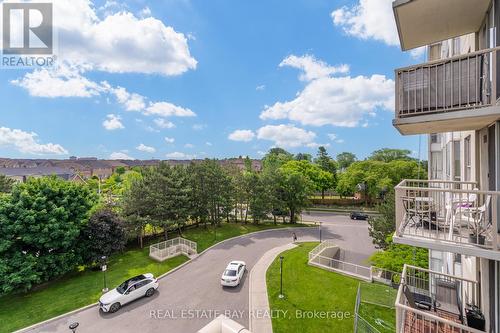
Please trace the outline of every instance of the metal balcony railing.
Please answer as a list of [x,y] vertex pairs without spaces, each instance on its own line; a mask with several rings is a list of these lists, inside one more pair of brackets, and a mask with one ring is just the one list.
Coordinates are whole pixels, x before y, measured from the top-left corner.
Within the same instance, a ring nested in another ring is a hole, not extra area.
[[498,205],[500,201],[500,192],[490,191],[479,191],[475,182],[444,181],[438,180],[404,180],[395,187],[396,199],[396,236],[404,238],[423,239],[430,241],[438,241],[442,244],[463,245],[489,250],[499,251],[498,228]]
[[396,119],[434,113],[448,112],[452,111],[477,108],[492,105],[496,100],[496,56],[500,48],[492,48],[444,59],[425,63],[395,70],[396,90],[395,96],[396,100]]
[[415,332],[438,333],[477,333],[484,332],[476,328],[478,323],[472,320],[470,315],[471,311],[479,312],[480,291],[479,284],[475,281],[408,265],[405,265],[395,304],[396,308],[396,319],[397,333]]

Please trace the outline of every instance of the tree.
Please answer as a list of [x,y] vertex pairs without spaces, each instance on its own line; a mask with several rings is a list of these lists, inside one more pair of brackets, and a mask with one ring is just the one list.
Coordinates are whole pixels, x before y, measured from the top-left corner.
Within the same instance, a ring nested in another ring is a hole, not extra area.
[[323,170],[319,165],[311,163],[305,160],[299,161],[294,160],[286,163],[280,168],[287,172],[296,172],[300,173],[309,179],[313,186],[315,191],[321,191],[323,199],[326,190],[334,188],[335,184],[335,180],[334,175],[330,172]]
[[341,174],[337,186],[337,192],[342,195],[351,195],[358,191],[362,191],[365,196],[368,204],[373,198],[380,197],[381,193],[386,193],[399,183],[403,179],[408,178],[413,179],[419,177],[419,167],[417,161],[395,160],[388,163],[372,160],[361,161],[355,162]]
[[387,241],[387,250],[375,252],[369,259],[372,265],[384,269],[396,272],[402,272],[404,264],[410,264],[419,267],[426,268],[430,267],[428,262],[429,256],[427,249],[411,246],[393,243],[390,236]]
[[395,229],[395,202],[394,191],[391,191],[389,195],[385,199],[385,201],[377,206],[377,210],[380,215],[369,219],[368,221],[369,227],[369,234],[377,248],[383,249],[387,249],[389,245],[387,242],[388,238],[394,233]]
[[281,199],[288,209],[290,218],[290,223],[296,223],[296,215],[301,213],[303,209],[309,205],[309,197],[312,193],[314,186],[308,178],[302,174],[296,171],[288,169],[288,170],[280,169],[283,170],[279,173],[280,183],[279,183],[281,194]]
[[312,155],[307,153],[299,153],[295,155],[295,160],[299,161],[304,160],[310,162],[312,162]]
[[130,186],[124,191],[121,203],[121,212],[130,230],[136,233],[139,245],[142,249],[143,243],[144,229],[147,224],[153,222],[152,212],[150,208],[156,204],[156,198],[150,195],[152,187],[156,186],[156,178],[154,174],[157,171],[152,167],[142,169],[142,174],[140,178],[132,179]]
[[292,154],[281,148],[273,148],[269,150],[269,152],[263,157],[262,161],[263,167],[264,169],[269,168],[276,169],[280,167],[287,162],[293,160],[293,154]]
[[389,162],[396,160],[414,160],[411,156],[410,158],[411,151],[406,149],[397,149],[384,148],[374,151],[368,159],[376,161]]
[[0,174],[0,193],[10,193],[15,182],[14,180],[2,174]]
[[109,208],[104,208],[96,211],[91,216],[87,225],[83,231],[82,236],[82,243],[84,262],[91,264],[99,261],[99,260],[103,255],[108,257],[116,252],[122,251],[125,247],[127,240],[125,225],[118,215]]
[[70,271],[82,262],[79,242],[81,233],[88,221],[90,210],[96,201],[95,195],[84,185],[65,181],[55,177],[31,178],[25,183],[14,187],[10,196],[0,197],[0,291],[5,293],[15,290],[28,290],[35,284],[41,283]]
[[250,184],[249,191],[249,203],[248,207],[252,216],[253,222],[256,223],[267,218],[272,209],[272,200],[271,196],[272,188],[266,181],[266,178],[261,174],[255,173],[257,172],[253,172],[248,175],[249,180],[248,184]]
[[357,160],[356,155],[352,153],[348,152],[343,152],[337,155],[337,160],[338,166],[342,171],[346,170],[349,166]]

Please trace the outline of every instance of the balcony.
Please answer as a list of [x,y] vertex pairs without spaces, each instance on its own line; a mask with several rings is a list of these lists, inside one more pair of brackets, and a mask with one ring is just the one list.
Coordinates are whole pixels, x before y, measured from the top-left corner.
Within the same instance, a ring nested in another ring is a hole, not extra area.
[[497,105],[496,73],[497,55],[500,48],[492,48],[450,58],[425,63],[395,70],[396,89],[395,96],[396,107],[393,125],[404,135],[412,134],[435,133],[454,131],[475,130],[485,127],[500,118],[500,109]]
[[395,0],[393,3],[393,9],[401,46],[402,50],[407,50],[441,41],[470,33],[477,32],[484,20],[492,0],[438,0]]
[[[402,277],[396,300],[396,319],[397,333],[483,333],[481,319],[482,312],[479,307],[480,295],[479,284],[475,281],[457,277],[412,266],[405,265],[403,270]],[[474,312],[480,316],[473,316]]]
[[498,219],[500,192],[478,190],[475,182],[465,182],[430,180],[404,180],[395,188],[396,202],[396,229],[393,240],[397,243],[411,245],[441,251],[486,258],[494,260],[500,260],[499,226]]

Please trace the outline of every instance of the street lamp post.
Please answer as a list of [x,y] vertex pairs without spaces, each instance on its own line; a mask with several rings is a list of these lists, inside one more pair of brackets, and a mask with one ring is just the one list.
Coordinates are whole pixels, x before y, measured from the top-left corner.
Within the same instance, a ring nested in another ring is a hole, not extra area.
[[283,299],[285,297],[283,293],[283,270],[282,265],[283,267],[283,261],[284,257],[282,256],[280,256],[280,293],[278,297],[281,299]]
[[101,269],[103,272],[103,287],[102,292],[104,293],[108,292],[108,289],[106,283],[106,274],[107,266],[106,262],[107,258],[106,256],[102,256],[101,259],[102,262]]
[[78,322],[74,322],[69,325],[69,329],[74,333],[75,333],[77,328],[79,325],[79,323]]
[[321,244],[322,240],[322,229],[321,225],[322,227],[322,222],[319,222],[319,239]]

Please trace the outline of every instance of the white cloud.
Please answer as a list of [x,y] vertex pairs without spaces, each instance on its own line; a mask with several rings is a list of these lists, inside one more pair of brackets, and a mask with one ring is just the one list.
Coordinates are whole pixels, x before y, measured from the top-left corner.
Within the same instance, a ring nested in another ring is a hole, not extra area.
[[[358,0],[360,2],[350,7],[347,6],[334,10],[331,15],[334,25],[341,27],[346,34],[352,36],[365,40],[372,39],[383,42],[390,46],[400,46],[399,39],[392,7],[393,0]],[[415,58],[421,57],[425,51],[425,47],[421,47],[411,51],[410,54]]]
[[[197,62],[190,54],[186,37],[161,21],[152,17],[139,18],[124,9],[114,13],[106,12],[102,18],[97,14],[92,2],[88,0],[59,0],[54,3],[54,10],[55,24],[59,32],[59,59],[100,71],[123,73],[140,73],[170,75],[178,75],[196,67]],[[144,10],[141,14],[147,14]]]
[[54,69],[37,69],[30,73],[26,73],[22,78],[11,81],[11,84],[21,87],[28,91],[31,96],[52,98],[59,97],[90,97],[99,95],[105,89],[105,85],[91,81],[81,75],[81,71],[73,67],[65,66],[61,66]]
[[68,154],[68,151],[60,145],[51,143],[43,144],[39,143],[37,137],[39,136],[33,132],[26,132],[19,129],[12,129],[5,127],[0,127],[0,146],[12,147],[22,153],[38,155],[52,154],[55,155],[63,155]]
[[393,0],[359,0],[359,3],[351,7],[345,6],[332,12],[331,15],[334,24],[342,28],[346,34],[363,39],[373,39],[384,42],[388,45],[396,46],[400,44],[392,8],[392,4]]
[[255,137],[255,133],[253,131],[249,130],[235,130],[235,131],[229,134],[228,139],[234,141],[238,141],[247,142],[251,141]]
[[175,141],[175,139],[174,138],[166,137],[164,138],[167,143],[170,144],[174,143]]
[[158,118],[154,120],[154,122],[158,127],[166,129],[170,129],[175,127],[175,124],[171,122],[161,118]]
[[300,80],[305,81],[309,81],[339,73],[344,74],[349,72],[349,66],[345,64],[340,65],[336,67],[335,66],[331,66],[321,60],[317,60],[314,56],[310,55],[306,55],[299,57],[294,55],[290,55],[282,61],[279,65],[279,67],[289,66],[295,68],[302,70],[302,74],[300,76]]
[[134,158],[123,152],[114,152],[110,154],[109,158],[115,160],[133,160]]
[[152,14],[151,9],[147,6],[141,10],[140,13],[139,13],[142,18],[146,17],[150,17]]
[[187,108],[180,107],[168,102],[158,102],[154,103],[151,103],[146,109],[144,113],[147,115],[155,115],[161,117],[169,117],[173,116],[182,117],[193,117],[197,115],[194,112]]
[[329,125],[348,127],[355,127],[368,116],[374,116],[377,109],[381,108],[389,110],[393,109],[394,102],[394,81],[382,75],[373,75],[369,77],[364,76],[322,77],[310,81],[302,91],[298,93],[294,100],[283,102],[278,102],[271,106],[266,106],[260,116],[262,120],[273,119],[288,119],[306,125],[318,126]]
[[266,86],[264,85],[258,85],[256,88],[257,91],[261,91],[265,90]]
[[192,155],[180,152],[173,152],[165,155],[167,159],[169,159],[188,160],[193,159],[197,156],[196,155]]
[[102,126],[107,130],[112,130],[123,129],[125,128],[121,121],[121,117],[117,115],[113,114],[109,114],[105,117],[107,117],[107,119],[103,121]]
[[129,93],[125,88],[121,87],[113,88],[112,87],[111,91],[115,96],[118,102],[124,106],[127,111],[142,111],[145,107],[145,97],[135,93]]
[[186,148],[194,148],[194,145],[190,143],[187,143],[183,146]]
[[204,143],[208,146],[212,146],[214,145],[210,142],[209,142]]
[[267,140],[273,141],[276,146],[286,148],[291,148],[295,147],[306,146],[314,144],[314,139],[316,138],[316,134],[314,132],[305,130],[294,126],[290,124],[288,125],[280,124],[282,125],[268,125],[261,128],[257,130],[257,135],[258,139]]
[[156,151],[155,147],[147,146],[141,143],[140,145],[135,148],[139,151],[150,153],[155,153]]

